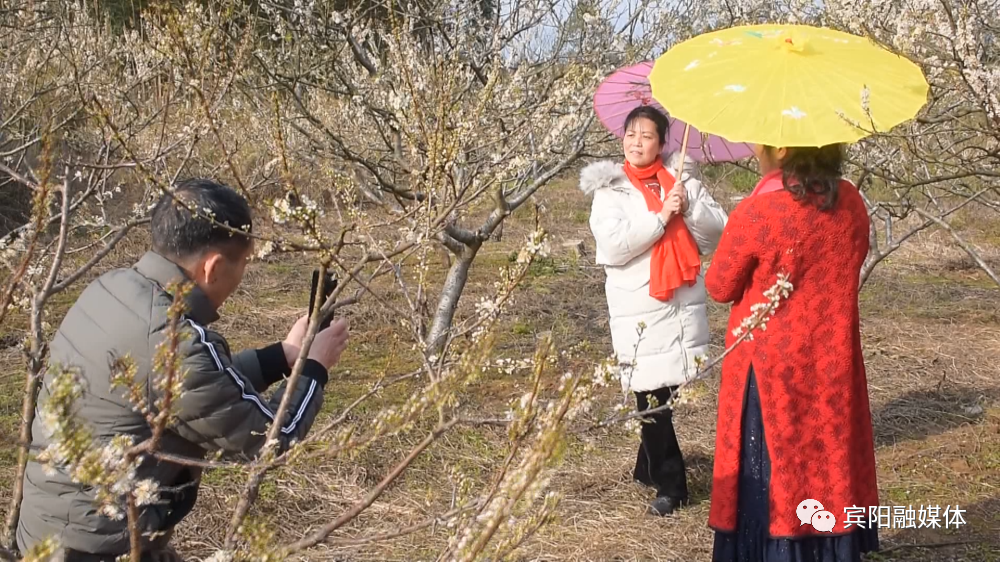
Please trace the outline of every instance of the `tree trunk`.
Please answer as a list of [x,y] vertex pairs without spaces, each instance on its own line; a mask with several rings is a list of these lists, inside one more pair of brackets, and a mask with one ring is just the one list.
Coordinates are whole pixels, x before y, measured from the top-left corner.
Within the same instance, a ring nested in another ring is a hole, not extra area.
[[426,341],[428,352],[432,354],[440,353],[444,347],[451,328],[460,298],[468,281],[468,275],[472,264],[481,246],[481,242],[470,246],[466,246],[463,251],[452,264],[442,289],[437,308]]
[[35,418],[35,410],[43,376],[45,346],[41,339],[42,329],[42,313],[45,301],[35,298],[32,312],[32,338],[30,349],[29,370],[26,378],[22,406],[22,416],[19,436],[17,465],[13,491],[5,524],[3,541],[8,548],[16,547],[16,533],[23,494],[23,485],[32,437],[32,425]]
[[877,258],[875,259],[869,258],[871,259],[866,260],[862,268],[860,276],[859,289],[863,289],[871,274],[875,268],[882,260]]

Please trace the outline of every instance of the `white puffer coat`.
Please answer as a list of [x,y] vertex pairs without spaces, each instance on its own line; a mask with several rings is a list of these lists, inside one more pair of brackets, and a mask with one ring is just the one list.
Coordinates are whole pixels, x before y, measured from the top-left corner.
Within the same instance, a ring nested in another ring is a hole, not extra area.
[[[653,245],[664,234],[664,228],[656,213],[649,211],[642,195],[630,182],[620,162],[602,161],[587,166],[581,172],[580,187],[583,192],[593,195],[590,226],[596,241],[596,262],[604,267],[607,277],[605,288],[609,311],[613,348],[620,363],[627,365],[621,369],[622,386],[625,391],[644,392],[680,384],[696,374],[695,357],[707,354],[709,336],[703,268],[695,285],[678,288],[669,302],[663,302],[649,296],[650,266]],[[689,204],[684,220],[702,255],[713,253],[727,221],[727,215],[696,178],[695,162],[685,157],[683,177]],[[674,177],[681,157],[676,152],[667,159],[667,168]],[[644,323],[645,327],[639,336],[639,324]]]

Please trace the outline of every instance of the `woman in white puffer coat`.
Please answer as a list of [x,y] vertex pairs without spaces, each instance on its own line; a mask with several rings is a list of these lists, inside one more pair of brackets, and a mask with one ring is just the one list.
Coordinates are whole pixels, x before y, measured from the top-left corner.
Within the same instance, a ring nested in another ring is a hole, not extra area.
[[[649,394],[655,397],[657,405],[665,404],[676,387],[696,374],[695,357],[707,354],[709,335],[704,281],[699,258],[714,251],[727,220],[727,215],[691,172],[695,163],[686,158],[680,183],[675,178],[681,155],[672,153],[664,165],[661,156],[669,126],[668,117],[654,107],[642,106],[632,111],[626,120],[623,143],[625,165],[608,161],[593,163],[581,171],[580,188],[594,197],[589,224],[595,238],[597,263],[604,266],[607,278],[605,285],[613,347],[620,363],[623,389],[635,393],[638,411],[650,408]],[[633,475],[636,480],[656,489],[657,496],[650,506],[650,514],[666,515],[688,501],[685,468],[669,410],[646,416],[641,428],[641,442]],[[674,267],[674,260],[684,263]]]

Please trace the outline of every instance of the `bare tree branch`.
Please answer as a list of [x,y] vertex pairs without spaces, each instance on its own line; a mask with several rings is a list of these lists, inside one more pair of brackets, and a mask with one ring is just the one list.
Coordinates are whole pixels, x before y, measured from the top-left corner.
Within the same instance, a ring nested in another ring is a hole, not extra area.
[[416,458],[439,437],[452,427],[458,423],[458,419],[452,419],[437,426],[394,467],[364,498],[335,520],[301,540],[281,549],[286,556],[318,544],[377,500],[389,485],[391,485]]
[[993,282],[1000,286],[1000,278],[984,260],[972,246],[960,236],[948,222],[921,209],[917,208],[915,212],[948,232],[965,252],[970,256],[980,269],[982,269]]

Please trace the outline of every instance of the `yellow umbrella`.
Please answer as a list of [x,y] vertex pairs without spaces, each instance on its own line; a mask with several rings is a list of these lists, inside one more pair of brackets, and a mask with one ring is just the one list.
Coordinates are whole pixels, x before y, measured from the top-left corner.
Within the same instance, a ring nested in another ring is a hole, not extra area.
[[676,45],[656,60],[649,77],[653,97],[675,117],[706,133],[714,134],[733,142],[743,142],[780,147],[815,146],[856,141],[870,134],[871,129],[885,132],[915,115],[926,102],[929,87],[918,65],[876,45],[865,38],[830,29],[799,25],[755,25],[735,27],[703,34]]

